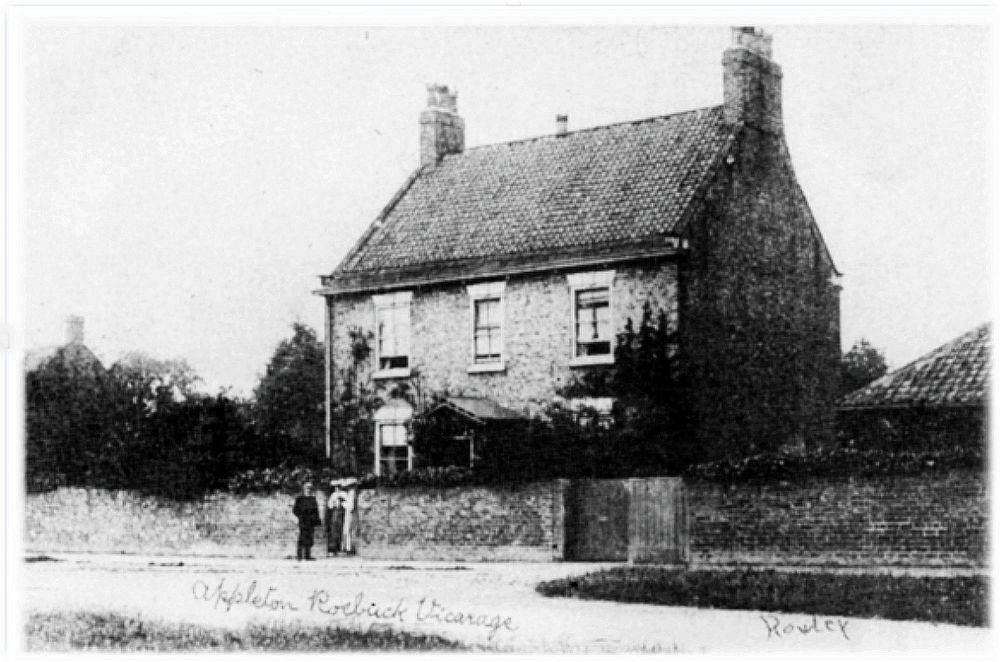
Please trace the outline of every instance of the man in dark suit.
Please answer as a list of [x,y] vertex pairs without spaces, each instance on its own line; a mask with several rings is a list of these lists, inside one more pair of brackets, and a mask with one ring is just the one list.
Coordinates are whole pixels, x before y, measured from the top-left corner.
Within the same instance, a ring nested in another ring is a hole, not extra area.
[[303,493],[296,498],[292,513],[298,518],[299,530],[299,535],[297,547],[297,560],[314,560],[311,554],[311,549],[314,542],[314,529],[321,524],[317,501],[313,495],[313,485],[308,482],[303,485]]

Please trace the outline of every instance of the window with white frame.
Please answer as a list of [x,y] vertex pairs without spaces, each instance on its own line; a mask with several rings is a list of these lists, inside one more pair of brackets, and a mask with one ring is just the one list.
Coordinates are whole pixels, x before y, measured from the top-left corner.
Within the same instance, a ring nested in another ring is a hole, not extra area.
[[474,303],[474,362],[478,364],[499,362],[501,358],[500,298],[477,299]]
[[613,362],[613,349],[614,335],[612,308],[612,287],[615,271],[606,271],[570,274],[568,278],[570,286],[573,315],[572,321],[573,341],[571,364],[582,365]]
[[374,412],[373,417],[375,423],[374,454],[374,470],[377,475],[385,475],[412,469],[415,461],[410,439],[408,423],[412,420],[413,408],[406,400],[391,397],[384,405]]
[[407,470],[412,469],[412,455],[409,443],[407,427],[405,423],[378,423],[378,437],[379,475],[388,475]]
[[373,297],[376,311],[376,350],[378,370],[375,376],[402,376],[409,373],[410,365],[410,316],[411,292],[397,292]]
[[472,354],[471,359],[470,372],[480,372],[502,370],[504,365],[503,344],[504,309],[504,282],[493,282],[491,283],[479,283],[468,287],[470,301]]

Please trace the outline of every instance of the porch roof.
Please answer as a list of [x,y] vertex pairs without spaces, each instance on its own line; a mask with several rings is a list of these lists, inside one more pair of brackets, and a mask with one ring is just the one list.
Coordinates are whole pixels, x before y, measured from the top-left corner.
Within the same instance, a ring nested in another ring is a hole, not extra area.
[[488,398],[450,397],[444,399],[427,414],[431,414],[444,408],[452,410],[479,423],[499,421],[506,421],[527,420],[526,416],[514,410],[502,406]]

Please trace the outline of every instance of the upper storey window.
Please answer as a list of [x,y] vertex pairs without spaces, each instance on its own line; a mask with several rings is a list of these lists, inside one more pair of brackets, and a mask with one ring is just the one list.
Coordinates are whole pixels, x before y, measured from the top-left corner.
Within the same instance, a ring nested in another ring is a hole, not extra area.
[[570,365],[613,364],[614,356],[614,343],[612,286],[615,271],[606,271],[571,274],[568,278],[570,286],[573,314],[572,326],[573,330],[573,351]]
[[374,296],[377,329],[376,348],[378,370],[374,377],[409,377],[411,364],[410,335],[411,317],[410,312],[412,292],[406,291]]
[[610,288],[593,288],[595,289],[577,290],[576,295],[576,356],[587,356],[606,355],[611,353],[610,292]]
[[468,287],[471,310],[472,351],[470,372],[483,372],[504,370],[504,299],[505,283],[501,282],[477,283]]

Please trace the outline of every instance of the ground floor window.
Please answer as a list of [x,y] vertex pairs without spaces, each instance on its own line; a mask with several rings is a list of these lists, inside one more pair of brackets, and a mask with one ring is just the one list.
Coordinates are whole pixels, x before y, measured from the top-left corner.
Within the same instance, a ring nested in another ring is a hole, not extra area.
[[589,426],[594,425],[605,430],[610,429],[614,423],[613,409],[615,400],[610,397],[585,397],[568,400],[569,408],[574,414],[578,423],[582,426]]
[[380,423],[378,427],[378,439],[379,475],[389,475],[412,468],[412,450],[409,444],[407,426],[403,423]]

